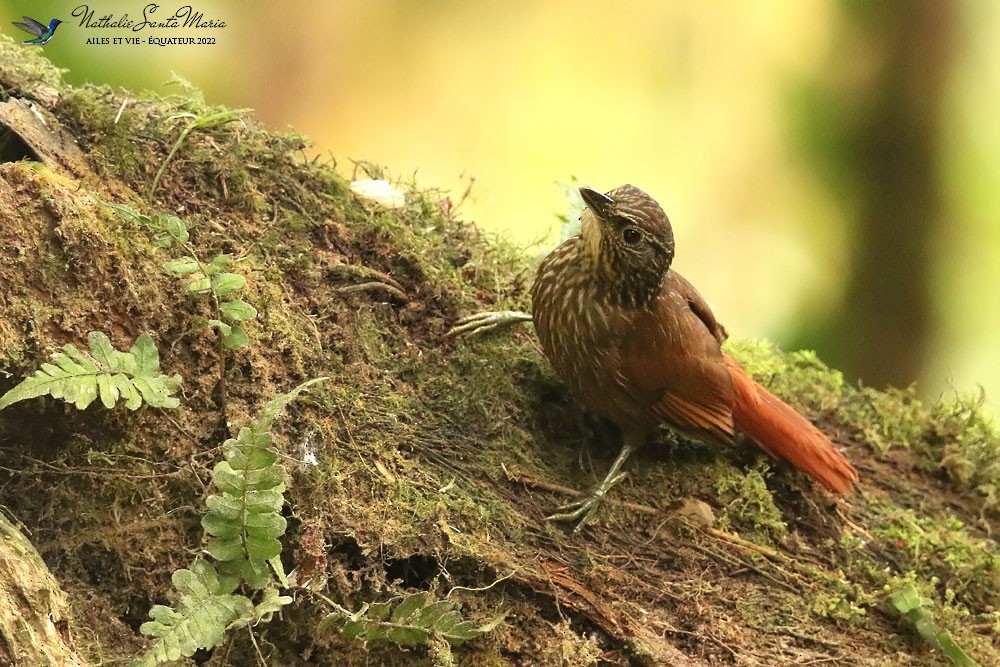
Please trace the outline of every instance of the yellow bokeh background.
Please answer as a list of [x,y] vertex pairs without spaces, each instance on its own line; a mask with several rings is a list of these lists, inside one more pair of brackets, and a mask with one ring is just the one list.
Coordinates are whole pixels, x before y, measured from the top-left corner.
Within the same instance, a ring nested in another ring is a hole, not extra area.
[[[44,51],[76,84],[87,81],[169,93],[162,85],[174,71],[204,89],[209,102],[253,108],[266,126],[309,135],[318,154],[333,156],[347,175],[354,160],[375,161],[401,180],[448,189],[456,201],[475,179],[460,213],[483,228],[510,237],[536,255],[555,245],[567,196],[558,184],[574,177],[601,190],[629,181],[654,194],[670,215],[677,239],[676,268],[698,286],[732,334],[788,342],[846,299],[845,275],[853,260],[850,206],[824,183],[813,167],[797,116],[802,86],[836,77],[861,78],[879,63],[879,51],[844,25],[851,3],[829,0],[571,2],[567,0],[493,1],[338,0],[334,2],[192,2],[196,9],[228,23],[225,29],[203,32],[218,38],[216,46],[126,47],[86,45],[87,36],[126,35],[124,31],[87,31],[70,18],[77,3],[0,0],[6,33],[21,36],[9,23],[27,13],[44,22],[53,15],[68,21]],[[1000,126],[994,121],[1000,98],[1000,5],[982,0],[960,1],[937,160],[945,194],[945,214],[934,232],[934,318],[929,359],[920,378],[926,394],[985,386],[994,406],[1000,393],[1000,295]],[[90,3],[98,13],[141,15],[145,2]]]

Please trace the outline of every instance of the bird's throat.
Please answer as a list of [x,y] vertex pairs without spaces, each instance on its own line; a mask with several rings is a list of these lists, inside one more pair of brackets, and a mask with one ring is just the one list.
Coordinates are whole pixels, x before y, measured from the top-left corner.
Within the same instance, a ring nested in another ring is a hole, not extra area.
[[633,308],[643,307],[654,300],[658,296],[664,273],[651,264],[631,262],[618,255],[614,249],[604,242],[605,231],[602,227],[603,223],[587,209],[581,216],[581,251],[586,257],[588,269],[597,288],[595,293],[607,303]]

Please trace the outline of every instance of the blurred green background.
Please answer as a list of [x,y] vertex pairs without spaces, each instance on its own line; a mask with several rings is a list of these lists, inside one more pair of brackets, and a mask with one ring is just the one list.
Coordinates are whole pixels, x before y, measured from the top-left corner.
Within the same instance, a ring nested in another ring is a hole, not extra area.
[[[630,181],[657,197],[673,220],[677,242],[676,268],[700,289],[735,336],[772,338],[785,348],[809,347],[865,384],[904,386],[919,378],[924,395],[984,386],[994,407],[1000,394],[1000,348],[997,344],[1000,272],[1000,4],[990,0],[870,2],[860,0],[587,2],[579,0],[488,1],[336,0],[330,3],[196,0],[193,7],[230,25],[200,34],[217,36],[217,46],[87,46],[86,36],[128,36],[128,31],[87,31],[69,16],[78,3],[0,0],[6,33],[24,38],[10,23],[26,13],[46,23],[53,15],[67,21],[44,51],[75,83],[90,82],[170,93],[162,85],[174,71],[202,88],[210,102],[254,108],[265,125],[311,136],[317,153],[334,156],[349,175],[353,160],[372,160],[402,179],[451,189],[455,201],[476,180],[460,212],[485,229],[509,236],[537,255],[555,245],[566,198],[558,183],[574,177],[603,191]],[[145,2],[90,2],[97,14],[141,13]]]

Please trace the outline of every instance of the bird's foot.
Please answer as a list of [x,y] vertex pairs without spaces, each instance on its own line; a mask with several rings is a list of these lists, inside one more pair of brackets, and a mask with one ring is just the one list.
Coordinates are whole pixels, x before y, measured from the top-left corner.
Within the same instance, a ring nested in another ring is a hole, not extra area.
[[622,472],[601,482],[583,499],[558,507],[556,513],[546,517],[546,521],[577,522],[573,532],[578,534],[587,522],[591,519],[607,493],[611,488],[622,480],[628,473]]
[[461,318],[445,335],[445,337],[452,337],[464,335],[476,335],[502,327],[508,326],[514,323],[533,320],[531,315],[521,311],[494,311],[477,313]]

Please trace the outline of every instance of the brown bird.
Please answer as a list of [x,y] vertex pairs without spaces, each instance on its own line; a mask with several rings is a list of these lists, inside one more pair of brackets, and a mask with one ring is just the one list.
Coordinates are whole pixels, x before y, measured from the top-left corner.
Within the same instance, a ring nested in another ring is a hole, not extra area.
[[604,194],[585,187],[580,190],[587,207],[581,214],[581,233],[558,246],[541,263],[532,290],[533,318],[544,352],[559,375],[590,410],[618,425],[623,437],[622,449],[605,478],[586,499],[563,508],[549,519],[578,520],[577,531],[590,517],[608,490],[624,476],[619,471],[632,451],[643,445],[660,422],[699,440],[733,445],[737,430],[744,433],[768,454],[801,470],[832,491],[846,494],[858,480],[858,472],[814,425],[751,378],[720,346],[727,335],[702,297],[689,282],[670,268],[675,253],[671,224],[659,204],[636,186],[624,185]]

